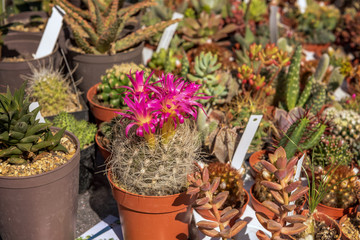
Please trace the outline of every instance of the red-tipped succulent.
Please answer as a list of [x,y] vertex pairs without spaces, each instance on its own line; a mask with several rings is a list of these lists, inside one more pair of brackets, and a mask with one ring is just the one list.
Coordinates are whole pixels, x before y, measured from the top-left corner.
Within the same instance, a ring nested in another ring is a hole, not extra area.
[[[218,177],[214,179],[212,183],[210,183],[209,178],[209,173],[207,167],[203,168],[205,169],[201,169],[201,172],[195,172],[194,174],[188,175],[189,188],[188,189],[187,194],[194,196],[196,196],[195,209],[209,211],[209,215],[214,217],[215,221],[202,220],[197,223],[198,229],[204,234],[211,237],[220,237],[223,239],[228,239],[232,238],[242,230],[246,226],[247,222],[243,221],[237,221],[234,225],[230,227],[230,220],[231,220],[238,215],[239,211],[230,207],[220,210],[223,206],[230,192],[226,191],[221,192],[216,195],[214,194],[219,186],[220,182],[220,178]],[[216,230],[218,227],[220,231]]]
[[269,218],[264,214],[259,212],[255,213],[257,218],[264,228],[272,233],[272,237],[270,238],[261,231],[257,231],[257,235],[260,240],[280,240],[285,239],[284,236],[289,235],[294,235],[304,231],[307,227],[304,223],[307,219],[305,216],[295,215],[290,216],[289,213],[294,211],[296,207],[295,201],[304,195],[308,191],[308,187],[301,186],[301,181],[293,181],[295,171],[294,169],[298,160],[297,156],[288,161],[287,159],[285,150],[280,146],[273,154],[269,154],[270,162],[263,160],[261,162],[265,169],[275,176],[275,182],[263,180],[261,183],[269,189],[277,203],[270,201],[264,201],[263,205],[276,215],[275,221]]

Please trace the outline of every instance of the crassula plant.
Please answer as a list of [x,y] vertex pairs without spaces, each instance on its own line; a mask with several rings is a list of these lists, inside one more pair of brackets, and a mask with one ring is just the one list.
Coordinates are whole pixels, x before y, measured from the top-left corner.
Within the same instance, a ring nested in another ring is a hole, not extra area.
[[194,167],[193,162],[199,159],[200,154],[199,150],[200,146],[199,137],[192,120],[197,119],[198,109],[204,109],[198,101],[202,99],[211,98],[197,93],[201,86],[195,83],[190,83],[171,74],[162,75],[156,83],[149,83],[151,75],[144,81],[144,71],[135,73],[135,78],[128,76],[133,86],[132,87],[124,86],[126,90],[123,99],[129,109],[119,113],[122,117],[122,126],[113,144],[113,156],[110,162],[111,173],[114,181],[128,191],[143,195],[166,195],[178,193],[186,189],[187,175],[192,172]]
[[263,181],[260,183],[269,188],[272,195],[276,202],[265,200],[262,204],[277,216],[274,221],[268,217],[263,213],[259,212],[255,213],[257,218],[263,227],[272,233],[272,237],[270,238],[264,234],[260,229],[257,233],[257,235],[260,240],[280,240],[285,239],[286,235],[294,235],[304,231],[307,227],[304,223],[307,219],[305,216],[288,214],[292,212],[296,209],[295,201],[304,195],[308,191],[308,187],[301,186],[301,181],[294,181],[294,175],[295,173],[294,168],[298,161],[298,157],[294,157],[288,161],[285,150],[280,146],[273,154],[269,154],[270,162],[263,160],[261,162],[268,172],[274,175],[274,181]]

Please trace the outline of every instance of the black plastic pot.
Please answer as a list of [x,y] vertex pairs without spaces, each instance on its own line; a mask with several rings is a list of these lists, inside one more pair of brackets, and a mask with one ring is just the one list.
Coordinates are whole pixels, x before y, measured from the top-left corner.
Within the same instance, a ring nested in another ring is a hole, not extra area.
[[77,66],[74,76],[75,80],[82,78],[83,79],[79,86],[80,90],[86,93],[92,86],[101,81],[101,76],[105,74],[106,69],[111,68],[115,64],[134,62],[136,64],[142,64],[142,51],[144,46],[143,42],[137,46],[133,48],[128,51],[118,53],[114,55],[105,55],[83,54],[74,51],[70,49],[71,44],[68,39],[66,43],[67,48],[67,52],[73,69]]
[[85,192],[89,189],[92,184],[93,181],[95,168],[94,169],[95,153],[95,144],[93,144],[88,147],[80,151],[80,162],[79,183],[79,192],[80,194]]
[[[6,21],[8,25],[9,24],[14,23],[19,23],[26,24],[30,23],[32,18],[36,17],[40,17],[45,21],[47,18],[48,20],[48,15],[46,12],[40,11],[27,11],[25,12],[20,12],[22,13],[12,15],[8,17]],[[23,32],[19,31],[9,30],[9,32],[23,33],[24,34],[35,35],[42,36],[43,32]]]
[[[20,62],[0,62],[0,92],[4,92],[6,89],[6,85],[9,85],[11,91],[13,91],[21,86],[23,82],[21,75],[28,75],[32,73],[30,68],[30,64],[35,67],[44,66],[48,66],[51,62],[56,70],[59,67],[61,62],[61,57],[58,51],[58,46],[56,46],[53,52],[48,56],[38,59],[33,59]],[[28,57],[35,53],[41,40],[41,36],[37,35],[31,35],[18,32],[17,33],[13,32],[6,35],[4,39],[4,44],[2,48],[1,56],[2,58],[7,57],[28,56]]]
[[66,130],[66,134],[78,145],[75,155],[65,164],[51,171],[41,174],[25,177],[8,177],[0,176],[0,233],[2,240],[38,240],[42,239],[61,240],[75,239],[75,233],[79,179],[80,145],[78,139],[71,133]]

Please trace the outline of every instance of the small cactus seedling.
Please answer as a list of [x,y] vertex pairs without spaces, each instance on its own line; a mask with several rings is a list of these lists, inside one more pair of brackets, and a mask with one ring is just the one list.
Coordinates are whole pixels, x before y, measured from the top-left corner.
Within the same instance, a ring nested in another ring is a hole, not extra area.
[[285,235],[294,235],[303,231],[308,227],[303,223],[307,220],[307,216],[297,215],[288,216],[288,213],[293,211],[296,207],[296,205],[290,202],[294,202],[301,197],[308,191],[308,187],[301,186],[301,181],[293,181],[294,172],[294,168],[299,158],[294,157],[288,161],[285,150],[281,147],[274,152],[274,154],[269,154],[270,162],[263,160],[261,162],[266,169],[275,176],[275,181],[262,181],[263,185],[270,189],[271,193],[278,204],[271,201],[264,201],[263,205],[276,215],[277,219],[273,220],[269,219],[265,214],[259,212],[255,213],[257,218],[263,227],[272,233],[272,238],[267,237],[260,229],[257,233],[258,238],[261,240],[280,240],[285,239]]
[[[233,238],[237,234],[246,226],[247,222],[243,221],[237,221],[234,225],[230,227],[230,222],[240,211],[229,206],[220,211],[224,205],[229,195],[229,191],[222,191],[217,194],[215,194],[220,184],[220,177],[215,178],[211,183],[208,169],[206,167],[200,171],[202,172],[197,172],[188,175],[189,186],[186,194],[195,195],[196,197],[196,204],[195,209],[207,210],[215,219],[215,221],[202,220],[197,223],[197,226],[200,231],[206,235],[212,237],[220,237],[224,240]],[[221,231],[216,230],[217,226]]]

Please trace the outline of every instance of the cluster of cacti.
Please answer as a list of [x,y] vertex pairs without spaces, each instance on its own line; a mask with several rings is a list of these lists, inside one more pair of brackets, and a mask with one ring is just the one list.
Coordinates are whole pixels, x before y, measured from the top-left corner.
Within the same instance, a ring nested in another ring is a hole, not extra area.
[[324,179],[322,174],[317,175],[316,178],[317,182],[326,181],[328,188],[330,188],[329,192],[323,198],[321,203],[325,205],[330,207],[347,209],[347,208],[355,206],[359,203],[359,199],[357,198],[356,185],[356,181],[360,181],[356,175],[352,167],[348,166],[340,166],[336,168],[333,166],[329,166],[325,171],[326,178]]
[[346,142],[347,142],[350,147],[350,149],[357,161],[359,161],[360,159],[359,155],[360,151],[360,115],[352,110],[338,110],[334,108],[329,108],[323,113],[333,122],[334,126],[331,130],[331,134],[337,136]]
[[209,14],[213,13],[220,14],[225,6],[228,0],[223,1],[211,0],[190,0],[191,5],[192,9],[194,9],[196,13],[200,14],[203,12],[205,12]]
[[115,137],[120,130],[120,128],[119,130],[121,124],[120,120],[120,116],[118,116],[114,118],[109,122],[102,122],[99,126],[99,131],[100,131],[99,135],[100,139],[97,140],[100,142],[101,142],[102,146],[107,149],[111,149],[112,147],[112,143]]
[[111,68],[106,70],[105,75],[101,76],[101,83],[97,86],[97,90],[96,97],[99,102],[104,105],[113,108],[121,108],[124,104],[122,99],[122,95],[126,89],[120,87],[122,86],[130,86],[130,80],[127,75],[131,72],[131,76],[134,78],[136,71],[140,71],[144,70],[146,72],[146,76],[150,74],[151,70],[142,65],[138,65],[133,63],[124,63],[119,65],[115,65]]
[[183,39],[187,41],[193,45],[200,45],[208,43],[216,43],[220,45],[228,45],[231,43],[225,39],[226,39],[230,33],[234,32],[238,28],[233,24],[229,24],[224,27],[221,26],[222,19],[221,15],[209,14],[205,12],[202,12],[198,19],[190,18],[185,18],[183,24],[184,24],[181,30]]
[[174,70],[178,67],[180,67],[180,63],[179,59],[175,56],[175,50],[171,48],[170,48],[166,50],[163,48],[158,52],[153,53],[151,60],[148,64],[148,65],[151,69],[164,70],[164,72],[168,73],[169,72],[174,72]]
[[331,136],[327,136],[322,138],[318,145],[313,148],[312,155],[312,160],[314,165],[322,167],[340,165],[344,165],[349,166],[354,158],[353,154],[349,148],[349,146],[342,138],[335,135]]
[[81,150],[85,148],[91,144],[94,143],[95,133],[96,135],[97,128],[95,124],[92,124],[84,120],[79,120],[81,121],[76,120],[74,116],[65,112],[61,112],[58,116],[55,117],[53,121],[53,125],[56,127],[62,128],[66,128],[68,131],[73,133],[79,140],[80,144],[80,148]]
[[[197,223],[198,229],[204,234],[211,237],[220,237],[224,240],[233,238],[236,235],[243,229],[248,222],[242,221],[238,221],[232,226],[230,226],[230,221],[238,219],[239,210],[230,206],[225,207],[225,204],[229,196],[229,191],[216,191],[220,187],[221,189],[221,182],[220,177],[216,177],[212,180],[210,177],[207,167],[201,169],[199,165],[200,171],[188,175],[189,188],[188,186],[187,195],[196,196],[195,207],[193,208],[208,211],[211,216],[214,216],[215,221],[202,220]],[[216,230],[217,226],[220,231]]]
[[234,89],[235,81],[232,77],[230,72],[221,69],[222,65],[218,61],[218,57],[210,52],[206,53],[206,55],[203,51],[200,55],[195,58],[194,68],[194,72],[187,75],[187,78],[191,81],[200,83],[202,86],[200,92],[212,97],[211,99],[207,99],[202,101],[208,108],[213,104],[221,104],[231,100],[232,96],[234,96],[236,89]]
[[29,96],[31,101],[37,101],[42,108],[41,112],[43,116],[51,116],[56,115],[62,111],[71,112],[81,110],[81,105],[78,97],[74,91],[71,83],[69,78],[63,75],[60,69],[54,69],[51,67],[47,67],[43,66],[39,68],[31,67],[32,73],[29,75],[25,75],[24,78],[28,82],[27,86],[26,91]]
[[243,183],[242,177],[239,171],[231,167],[229,163],[213,162],[208,165],[208,167],[210,182],[214,182],[215,178],[220,177],[220,183],[218,189],[213,193],[216,195],[220,193],[226,191],[230,193],[227,199],[224,204],[224,208],[230,206],[233,208],[238,208],[242,207],[245,203],[246,199],[246,193],[244,192]]
[[60,151],[67,152],[66,148],[59,143],[65,131],[65,128],[61,129],[54,136],[47,123],[39,123],[36,117],[42,107],[37,108],[32,111],[29,111],[30,101],[25,96],[25,90],[26,82],[21,87],[21,88],[15,91],[13,95],[12,95],[8,87],[7,93],[0,96],[0,158],[4,161],[6,161],[11,164],[21,165],[33,160],[42,151]]
[[257,235],[260,240],[281,239],[285,236],[298,234],[306,229],[308,227],[303,223],[307,220],[307,216],[298,215],[294,214],[289,216],[288,213],[295,211],[296,205],[292,203],[303,196],[308,191],[308,187],[301,186],[301,181],[293,181],[294,168],[298,160],[299,159],[295,157],[288,160],[285,150],[280,146],[273,154],[269,154],[269,158],[270,162],[263,160],[261,162],[266,170],[273,174],[275,181],[270,181],[264,180],[260,183],[268,188],[269,188],[272,195],[277,203],[267,200],[262,203],[266,208],[275,214],[276,218],[273,220],[266,216],[264,213],[256,212],[256,216],[258,220],[264,228],[271,232],[271,238],[267,237],[260,229],[257,233]]
[[77,45],[83,52],[91,54],[101,54],[110,53],[114,54],[117,52],[123,51],[132,47],[153,36],[157,33],[163,30],[168,26],[179,21],[178,19],[161,22],[143,29],[140,29],[120,39],[119,38],[122,31],[131,17],[139,11],[147,7],[156,5],[156,3],[152,0],[141,2],[130,6],[119,9],[119,0],[113,0],[106,6],[102,5],[98,0],[87,0],[88,10],[83,10],[64,0],[56,0],[55,3],[59,5],[67,13],[64,18],[66,22],[71,28]]

